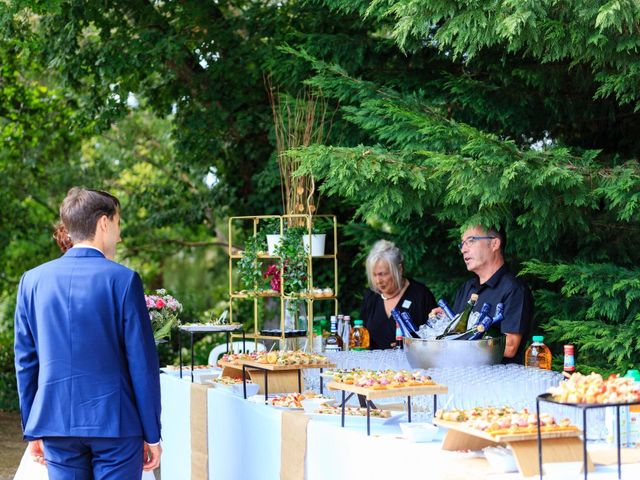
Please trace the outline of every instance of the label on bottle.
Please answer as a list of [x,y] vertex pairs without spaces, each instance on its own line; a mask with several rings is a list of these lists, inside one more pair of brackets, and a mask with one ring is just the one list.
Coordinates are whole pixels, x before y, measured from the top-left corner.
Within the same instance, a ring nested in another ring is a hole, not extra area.
[[341,351],[341,350],[338,344],[328,344],[326,345],[325,346],[325,352],[336,351]]

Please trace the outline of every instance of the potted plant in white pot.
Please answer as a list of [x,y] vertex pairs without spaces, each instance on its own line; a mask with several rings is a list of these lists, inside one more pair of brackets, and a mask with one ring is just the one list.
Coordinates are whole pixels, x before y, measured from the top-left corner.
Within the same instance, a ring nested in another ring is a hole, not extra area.
[[307,230],[302,238],[305,252],[308,255],[310,251],[312,257],[324,256],[325,252],[326,232],[332,227],[332,223],[329,219],[321,217],[312,217],[311,222],[311,234],[310,236]]
[[267,251],[269,256],[275,256],[277,247],[280,244],[282,236],[281,227],[279,218],[273,218],[261,219],[261,231],[265,235],[267,244]]

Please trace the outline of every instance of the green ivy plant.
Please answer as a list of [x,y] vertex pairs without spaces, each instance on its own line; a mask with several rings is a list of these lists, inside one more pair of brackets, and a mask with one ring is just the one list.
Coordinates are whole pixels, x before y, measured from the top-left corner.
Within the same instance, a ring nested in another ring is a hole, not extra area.
[[263,277],[262,266],[258,258],[259,253],[266,251],[266,243],[264,238],[260,236],[253,236],[247,239],[242,256],[238,263],[238,269],[242,286],[247,290],[249,294],[254,294],[262,290],[264,279]]
[[289,310],[293,313],[297,311],[299,305],[305,301],[299,296],[306,291],[308,284],[307,257],[303,245],[302,238],[306,229],[299,227],[290,227],[285,230],[280,243],[275,250],[278,257],[278,267],[283,274],[282,277],[284,295],[295,297],[289,303]]

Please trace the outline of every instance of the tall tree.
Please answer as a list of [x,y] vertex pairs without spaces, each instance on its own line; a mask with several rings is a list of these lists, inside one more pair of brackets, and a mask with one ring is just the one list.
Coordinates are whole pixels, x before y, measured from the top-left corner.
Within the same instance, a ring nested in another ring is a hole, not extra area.
[[[358,146],[315,146],[295,152],[303,162],[302,172],[323,178],[325,192],[357,204],[360,218],[382,220],[424,268],[424,276],[436,286],[445,272],[463,274],[454,246],[462,225],[477,223],[503,226],[507,230],[509,260],[534,286],[539,326],[557,344],[571,342],[577,345],[583,369],[622,370],[640,361],[640,323],[638,269],[639,252],[629,240],[639,233],[638,105],[638,7],[636,2],[612,2],[594,7],[590,2],[472,2],[398,1],[354,2],[327,0],[323,3],[342,11],[395,22],[387,31],[406,52],[430,51],[444,67],[432,73],[421,90],[404,91],[391,83],[353,75],[339,65],[316,59],[303,49],[289,49],[291,53],[308,60],[317,73],[308,81],[331,97],[341,99],[345,118],[370,136],[371,141]],[[415,246],[416,225],[428,248]]]

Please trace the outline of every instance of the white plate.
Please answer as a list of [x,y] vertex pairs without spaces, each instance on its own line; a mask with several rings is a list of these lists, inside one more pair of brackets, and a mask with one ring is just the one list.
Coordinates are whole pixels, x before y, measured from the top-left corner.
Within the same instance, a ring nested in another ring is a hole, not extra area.
[[[222,370],[220,368],[211,366],[213,367],[198,369],[194,369],[194,376],[203,375],[220,375]],[[161,367],[160,370],[166,374],[176,376],[180,375],[180,367]],[[183,377],[191,374],[190,366],[182,366],[182,373]]]
[[243,326],[241,324],[223,325],[207,325],[205,324],[199,325],[181,325],[179,328],[180,330],[188,332],[231,332],[239,329]]

